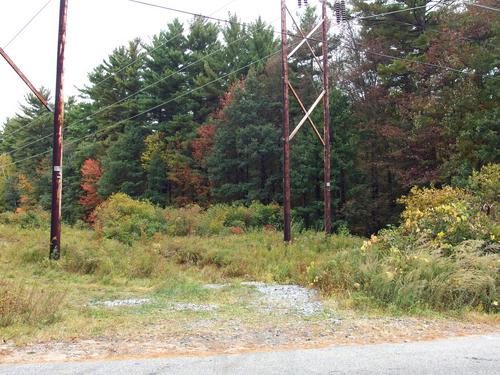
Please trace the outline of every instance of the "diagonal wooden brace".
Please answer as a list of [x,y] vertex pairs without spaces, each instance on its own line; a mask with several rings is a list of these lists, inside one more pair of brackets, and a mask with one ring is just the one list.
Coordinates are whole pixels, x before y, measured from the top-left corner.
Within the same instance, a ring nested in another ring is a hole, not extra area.
[[[324,146],[325,144],[317,128],[314,123],[310,117],[311,116],[307,116],[307,119],[313,131],[319,140],[323,145]],[[307,111],[298,94],[290,83],[288,83],[288,85],[291,91],[298,102],[304,113],[305,114],[307,114]]]
[[287,7],[287,11],[296,28],[304,39],[316,62],[321,71],[323,71],[323,67],[322,64],[319,59],[316,55],[312,47],[309,42],[308,38],[304,33],[296,21],[289,9]]
[[318,98],[311,107],[306,113],[305,115],[294,130],[292,132],[289,137],[289,140],[292,140],[295,135],[300,129],[305,122],[309,119],[310,121],[310,116],[316,107],[325,95],[325,90],[323,90],[321,94],[320,94]]
[[318,25],[311,30],[307,35],[292,51],[288,56],[288,58],[290,58],[301,48],[303,44],[307,42],[310,37],[317,31],[322,24],[323,24],[324,20],[321,20]]

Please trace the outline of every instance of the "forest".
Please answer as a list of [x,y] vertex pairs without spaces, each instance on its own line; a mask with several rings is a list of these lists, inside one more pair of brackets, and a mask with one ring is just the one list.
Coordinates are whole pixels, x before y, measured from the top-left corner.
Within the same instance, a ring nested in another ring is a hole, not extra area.
[[[282,203],[282,106],[280,34],[260,19],[246,25],[230,13],[227,23],[216,23],[198,15],[185,25],[175,18],[148,41],[137,39],[118,47],[88,74],[88,83],[65,104],[63,218],[68,225],[83,221],[93,225],[95,208],[118,192],[135,199],[148,201],[159,207],[211,206],[218,203],[241,205]],[[500,19],[497,12],[455,1],[403,0],[351,0],[348,20],[339,24],[332,20],[330,28],[332,211],[333,229],[367,236],[391,224],[397,224],[403,208],[398,199],[415,187],[465,186],[473,172],[500,161],[499,113],[500,79]],[[52,117],[35,98],[29,94],[17,114],[4,122],[0,137],[0,211],[27,211],[34,208],[50,209]],[[293,221],[308,229],[322,229],[323,152],[313,133],[302,129],[291,145]],[[295,86],[308,106],[315,100],[321,81],[314,57],[305,47],[295,54],[290,73]],[[312,3],[300,15],[301,29],[310,31],[318,21],[318,11]],[[291,99],[291,124],[299,122],[302,113],[298,103]],[[320,56],[321,45],[314,33],[309,42]],[[301,40],[300,35],[291,33],[287,44],[294,46]],[[319,126],[322,121],[321,108],[311,115]],[[482,0],[476,3],[494,7],[494,1]],[[51,97],[50,89],[42,88],[44,95]]]

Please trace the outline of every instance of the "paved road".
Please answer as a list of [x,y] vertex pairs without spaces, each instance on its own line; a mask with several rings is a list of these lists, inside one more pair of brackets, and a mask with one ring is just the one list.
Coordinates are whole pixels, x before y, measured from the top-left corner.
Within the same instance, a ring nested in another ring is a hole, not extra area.
[[328,375],[347,374],[403,374],[407,375],[438,374],[456,375],[467,374],[479,375],[486,374],[500,374],[500,335],[483,336],[451,339],[416,343],[354,346],[341,346],[332,348],[266,353],[256,353],[237,355],[223,355],[207,357],[180,357],[174,358],[116,361],[109,361],[11,366],[7,365],[0,365],[0,374],[55,374],[100,374],[113,375],[172,374],[176,375],[211,374],[324,374]]

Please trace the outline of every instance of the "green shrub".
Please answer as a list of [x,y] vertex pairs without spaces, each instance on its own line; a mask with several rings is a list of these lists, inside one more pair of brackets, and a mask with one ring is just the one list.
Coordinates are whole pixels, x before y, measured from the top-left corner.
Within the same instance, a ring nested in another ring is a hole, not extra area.
[[464,190],[450,187],[446,187],[442,189],[428,188],[413,188],[408,196],[401,198],[400,202],[406,205],[402,215],[404,222],[402,229],[407,235],[431,237],[437,245],[441,245],[445,248],[456,245],[465,240],[472,239],[495,240],[498,229],[498,225],[482,211],[480,206],[476,204],[475,197]]
[[494,204],[500,202],[500,164],[489,164],[482,167],[480,171],[474,171],[468,182],[468,189],[477,196],[478,196],[483,203]]
[[194,205],[190,205],[182,208],[167,208],[165,211],[165,216],[168,223],[167,228],[167,234],[174,236],[185,236],[189,235],[196,234],[199,227],[199,223],[203,214],[201,207]]
[[18,212],[19,213],[9,212],[4,212],[0,214],[0,223],[8,225],[16,225],[23,229],[33,229],[48,228],[50,225],[50,217],[49,213],[44,211],[40,209],[33,209],[33,210]]
[[98,207],[95,212],[95,227],[98,232],[103,234],[105,238],[115,239],[130,245],[134,241],[144,238],[150,238],[156,233],[166,232],[167,228],[167,222],[162,211],[151,204],[147,202],[137,201],[122,193],[118,193],[112,196]]

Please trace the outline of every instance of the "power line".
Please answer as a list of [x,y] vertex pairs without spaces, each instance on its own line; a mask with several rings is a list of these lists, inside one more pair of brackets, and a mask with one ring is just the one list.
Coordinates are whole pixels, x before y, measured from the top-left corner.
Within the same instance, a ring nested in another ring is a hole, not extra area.
[[[206,59],[216,53],[223,50],[224,46],[217,50],[187,65],[165,77],[133,93],[128,96],[117,101],[79,120],[71,125],[75,125],[123,102],[128,99],[165,80]],[[456,72],[464,74],[464,71],[447,66],[429,63],[411,59],[388,55],[370,50],[361,50],[367,53],[378,56],[395,60],[405,61]],[[234,23],[235,21],[228,20],[191,12],[135,0],[128,0],[128,1],[141,4],[160,8],[195,16],[227,23]],[[360,19],[369,19],[417,9],[425,8],[425,6],[420,6],[409,8],[366,16],[351,18],[349,21]],[[144,57],[144,54],[116,72],[114,72],[103,80],[93,86],[97,86],[114,75],[125,69]],[[36,141],[11,151],[10,153],[16,152],[30,145],[43,140],[52,134],[40,138]],[[181,33],[171,38],[161,45],[150,51],[149,54],[181,35]],[[229,45],[241,41],[243,37],[228,44]],[[233,3],[238,0],[234,0],[229,2],[226,6]],[[21,130],[21,128],[9,134],[11,135]],[[236,22],[238,24],[246,26],[248,24]],[[396,21],[387,19],[382,21]],[[23,127],[24,128],[30,125],[31,123]],[[220,9],[213,13],[217,13]]]
[[[127,0],[127,1],[143,5],[175,12],[205,19],[219,22],[229,24],[235,24],[244,27],[250,26],[248,23],[240,22],[233,20],[224,19],[193,12],[184,10],[146,2],[138,0]],[[310,41],[321,42],[321,40],[309,37],[310,38],[302,38]],[[275,34],[282,35],[282,31],[277,31],[273,28],[271,31]],[[285,34],[292,37],[303,37],[290,33]]]
[[4,140],[6,136],[11,136],[28,127],[37,122],[42,120],[44,116],[49,116],[54,115],[51,113],[46,113],[40,117],[37,117],[27,124],[10,132],[1,134],[0,137],[0,141]]
[[224,23],[230,23],[233,22],[229,20],[216,17],[210,16],[205,15],[184,10],[165,6],[157,4],[154,4],[138,0],[129,0],[127,1],[131,2],[148,6],[162,9],[172,11],[178,13],[184,14],[211,20]]
[[[278,50],[261,58],[253,61],[245,66],[241,67],[223,75],[203,85],[176,96],[158,105],[152,107],[138,114],[132,116],[126,119],[121,120],[114,124],[107,127],[103,130],[107,130],[114,128],[123,123],[134,119],[147,113],[179,99],[202,89],[210,85],[228,77],[243,70],[248,68],[273,56],[281,52]],[[4,167],[21,163],[21,162],[35,158],[43,155],[52,151],[53,150],[49,149],[45,151],[40,153],[17,161],[6,165]],[[79,142],[98,133],[102,130],[97,130],[91,133],[79,138],[69,141],[65,144],[66,146],[74,143]]]
[[498,12],[500,12],[500,9],[480,4],[474,3],[468,3],[465,5],[472,6],[473,6],[481,8]]
[[43,11],[52,1],[53,0],[48,0],[34,15],[22,28],[18,31],[4,47],[6,50],[8,46],[13,43],[24,30],[40,15]]
[[12,155],[13,154],[28,147],[41,141],[51,137],[53,135],[52,131],[51,133],[47,135],[37,139],[29,143],[15,149],[9,152],[8,154]]
[[467,73],[462,70],[461,70],[442,65],[434,64],[411,59],[394,56],[384,54],[365,49],[361,51],[374,55],[391,59],[396,60],[406,61],[408,62],[415,63],[432,67],[440,68],[445,70],[452,71],[464,74],[466,74]]
[[[220,52],[223,52],[225,47],[229,46],[236,43],[240,42],[248,36],[244,36],[233,41],[226,46],[222,46],[222,47],[196,60],[176,71],[171,73],[168,75],[144,87],[125,97],[118,100],[79,120],[78,120],[70,125],[76,125],[97,115],[125,101],[150,88],[155,86],[159,83],[173,76],[182,72],[190,67],[195,65]],[[25,148],[30,145],[37,143],[51,136],[54,133],[51,133],[30,143],[17,148],[8,153],[11,154],[19,151]]]
[[364,20],[393,14],[400,13],[424,8],[428,7],[425,5],[423,6],[419,6],[408,8],[382,13],[369,15],[367,16],[359,16],[348,19],[348,23],[349,21],[358,20]]
[[[158,46],[150,50],[145,54],[141,55],[128,64],[121,68],[117,71],[112,73],[105,78],[98,82],[93,86],[94,88],[99,86],[106,81],[112,77],[115,76],[124,70],[133,65],[137,62],[142,59],[146,56],[151,54],[169,43],[184,34],[180,32],[162,43]],[[219,8],[215,11],[210,14],[211,15],[215,14],[223,9],[239,0],[232,0]]]
[[[143,88],[131,94],[125,98],[123,98],[103,108],[98,111],[87,116],[71,125],[75,125],[108,109],[124,101],[153,86],[194,65],[204,60],[223,49],[223,46],[217,51],[215,51],[183,67],[177,71],[165,77],[164,77],[150,85]],[[130,63],[121,68],[116,72],[112,72],[110,75],[93,86],[94,88],[98,86],[108,79],[124,70],[146,56],[147,55],[142,55],[135,59]],[[0,140],[5,138],[6,135],[10,136],[28,127],[39,120],[41,118],[36,118],[28,124],[7,134],[3,134],[0,136]],[[9,152],[9,154],[14,153],[28,146],[43,140],[54,133],[51,133],[27,145],[24,145]],[[156,50],[157,50],[176,38],[183,33],[179,33],[159,46],[148,52],[149,55]],[[216,10],[214,14],[231,4],[240,0],[232,0]],[[228,44],[228,46],[243,40],[246,37],[242,37]]]

